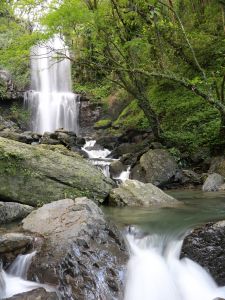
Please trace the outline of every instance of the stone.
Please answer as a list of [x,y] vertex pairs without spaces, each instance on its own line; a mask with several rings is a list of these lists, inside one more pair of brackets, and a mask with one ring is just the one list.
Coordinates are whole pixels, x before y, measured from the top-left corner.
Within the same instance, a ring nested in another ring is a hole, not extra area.
[[181,257],[187,257],[193,260],[198,263],[207,270],[208,270],[215,280],[220,286],[225,286],[225,225],[225,221],[220,221],[215,223],[212,222],[195,229],[189,234],[185,237],[182,248]]
[[120,233],[113,224],[109,223],[105,218],[101,210],[93,201],[86,198],[76,198],[75,200],[67,199],[56,201],[45,205],[37,210],[32,212],[28,217],[23,220],[23,229],[43,237],[43,242],[37,251],[30,268],[28,277],[31,279],[33,274],[38,281],[43,283],[47,282],[54,285],[58,286],[63,299],[82,299],[86,300],[105,299],[120,299],[123,288],[123,274],[128,255],[124,241]]
[[140,158],[139,162],[132,168],[131,173],[131,178],[134,179],[139,180],[146,183],[151,183],[157,186],[161,187],[169,183],[173,182],[179,169],[177,164],[173,157],[171,156],[169,152],[163,149],[153,149],[143,154]]
[[13,252],[16,250],[29,246],[32,243],[33,239],[31,236],[26,235],[22,233],[5,233],[7,234],[0,235],[0,254],[4,253]]
[[12,222],[16,220],[18,220],[22,219],[28,215],[34,208],[30,206],[12,202],[0,202],[0,224],[4,224]]
[[176,199],[168,195],[154,185],[150,183],[145,184],[136,180],[132,180],[128,179],[117,188],[111,190],[109,197],[109,205],[116,206],[169,206],[175,206],[181,204]]
[[225,177],[225,158],[222,156],[217,156],[219,157],[214,157],[211,161],[210,167],[209,169],[209,173],[217,173],[224,177]]
[[102,119],[98,121],[94,124],[94,128],[95,130],[104,129],[110,128],[112,125],[112,121],[109,119]]
[[216,173],[212,173],[214,174],[210,174],[205,181],[202,188],[203,192],[209,192],[218,191],[221,185],[222,186],[224,182],[224,177]]
[[58,300],[59,298],[55,292],[45,292],[47,291],[43,288],[40,288],[27,292],[15,295],[9,298],[6,299],[8,300]]
[[8,201],[17,202],[34,206],[39,206],[45,203],[64,198],[67,196],[74,198],[80,196],[87,196],[92,197],[95,201],[104,202],[104,199],[108,196],[109,192],[115,184],[111,179],[105,177],[96,167],[76,153],[68,150],[64,146],[37,145],[33,146],[2,138],[0,138],[0,199],[7,199]]
[[111,177],[115,178],[119,176],[120,175],[122,171],[126,170],[126,168],[121,161],[117,160],[114,161],[113,160],[109,167],[109,169]]
[[198,174],[192,170],[184,169],[181,172],[181,183],[184,184],[189,184],[198,185],[202,184],[202,176],[199,174]]

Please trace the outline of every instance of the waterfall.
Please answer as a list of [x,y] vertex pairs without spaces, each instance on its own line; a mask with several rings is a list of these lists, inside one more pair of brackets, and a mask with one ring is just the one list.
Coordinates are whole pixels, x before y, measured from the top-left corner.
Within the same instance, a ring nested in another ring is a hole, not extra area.
[[206,270],[196,263],[187,258],[179,259],[182,243],[181,241],[154,234],[143,238],[136,238],[132,235],[127,236],[131,251],[131,256],[127,268],[127,277],[124,300],[163,300],[167,299],[174,300],[212,300],[218,297],[225,298],[225,287],[218,287],[214,280]]
[[31,90],[27,91],[24,96],[25,105],[31,113],[31,130],[39,133],[43,133],[46,131],[53,132],[57,129],[62,128],[78,133],[78,128],[79,96],[72,93],[71,74],[71,69],[70,60],[64,57],[69,57],[69,53],[63,41],[57,36],[44,44],[40,44],[32,48],[31,53]]
[[3,299],[11,297],[14,295],[30,291],[38,288],[41,287],[45,288],[45,290],[50,292],[54,291],[57,292],[56,289],[48,285],[34,282],[26,280],[27,278],[27,273],[29,268],[32,261],[32,259],[36,252],[32,252],[32,253],[24,255],[19,255],[8,269],[7,272],[3,270],[2,266],[0,266],[0,299]]

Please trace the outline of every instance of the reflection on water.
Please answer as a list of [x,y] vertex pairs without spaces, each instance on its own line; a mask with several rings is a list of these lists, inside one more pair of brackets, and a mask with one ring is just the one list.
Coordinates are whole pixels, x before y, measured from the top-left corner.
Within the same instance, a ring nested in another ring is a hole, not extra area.
[[150,233],[153,232],[179,232],[184,231],[197,225],[211,221],[225,219],[225,192],[220,192],[204,193],[200,191],[192,190],[176,190],[174,191],[168,191],[168,194],[183,202],[185,204],[175,208],[152,208],[154,207],[146,208],[137,207],[113,208],[103,208],[104,212],[119,226],[122,227],[126,225],[136,224],[142,227],[142,229]]

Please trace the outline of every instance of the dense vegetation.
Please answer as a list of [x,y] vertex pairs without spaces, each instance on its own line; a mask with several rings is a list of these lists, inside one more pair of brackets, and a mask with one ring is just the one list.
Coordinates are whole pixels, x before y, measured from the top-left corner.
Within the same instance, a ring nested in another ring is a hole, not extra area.
[[[45,1],[22,0],[14,2],[11,10],[7,4],[1,6],[0,15],[1,20],[0,39],[5,42],[0,44],[0,65],[21,76],[27,73],[23,69],[28,63],[28,53],[31,45],[57,33],[64,38],[71,52],[70,58],[73,63],[73,81],[75,91],[90,93],[93,98],[101,101],[106,105],[110,106],[112,102],[120,102],[118,114],[111,115],[113,127],[110,132],[134,127],[141,129],[151,128],[156,139],[166,144],[171,144],[182,150],[186,149],[192,151],[203,146],[213,149],[223,149],[225,142],[225,99],[224,95],[225,75],[224,57],[225,43],[224,35],[225,31],[225,0],[154,0],[150,1],[140,0],[136,1],[130,0],[75,0],[51,1],[51,5],[44,10]],[[32,29],[32,22],[38,21],[45,30],[40,32]],[[20,16],[21,12],[32,16],[31,20]]]

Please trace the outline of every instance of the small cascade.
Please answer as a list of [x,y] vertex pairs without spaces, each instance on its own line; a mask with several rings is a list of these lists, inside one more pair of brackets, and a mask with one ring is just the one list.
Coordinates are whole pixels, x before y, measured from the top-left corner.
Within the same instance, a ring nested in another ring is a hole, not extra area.
[[32,252],[32,253],[24,255],[19,255],[11,265],[8,269],[7,271],[4,271],[2,267],[0,267],[0,299],[3,299],[11,297],[14,295],[30,291],[40,287],[46,288],[44,289],[49,292],[55,291],[56,293],[56,289],[52,287],[45,284],[42,284],[30,281],[27,280],[27,273],[29,268],[32,261],[32,259],[36,252]]
[[45,131],[52,132],[60,128],[61,128],[78,133],[79,96],[72,93],[71,74],[71,69],[70,60],[64,57],[69,57],[69,53],[62,39],[57,36],[44,44],[40,44],[34,47],[31,52],[31,90],[25,93],[24,98],[25,105],[31,113],[31,130],[40,133],[44,133]]
[[187,258],[179,259],[181,250],[182,242],[181,240],[177,240],[170,237],[155,235],[139,238],[134,237],[130,233],[127,237],[131,252],[131,256],[127,268],[127,276],[124,300],[163,300],[167,299],[176,300],[211,300],[218,297],[225,298],[225,287],[218,287],[214,280],[206,270],[196,263]]
[[117,177],[112,178],[120,183],[121,182],[125,182],[128,178],[129,180],[130,174],[131,166],[129,166],[128,165],[127,170],[121,172],[121,174]]
[[96,147],[96,141],[94,140],[87,140],[85,144],[82,149],[82,150],[86,152],[88,156],[91,163],[98,167],[103,173],[106,177],[110,177],[109,167],[111,163],[112,159],[106,157],[112,152],[107,149],[97,148]]

